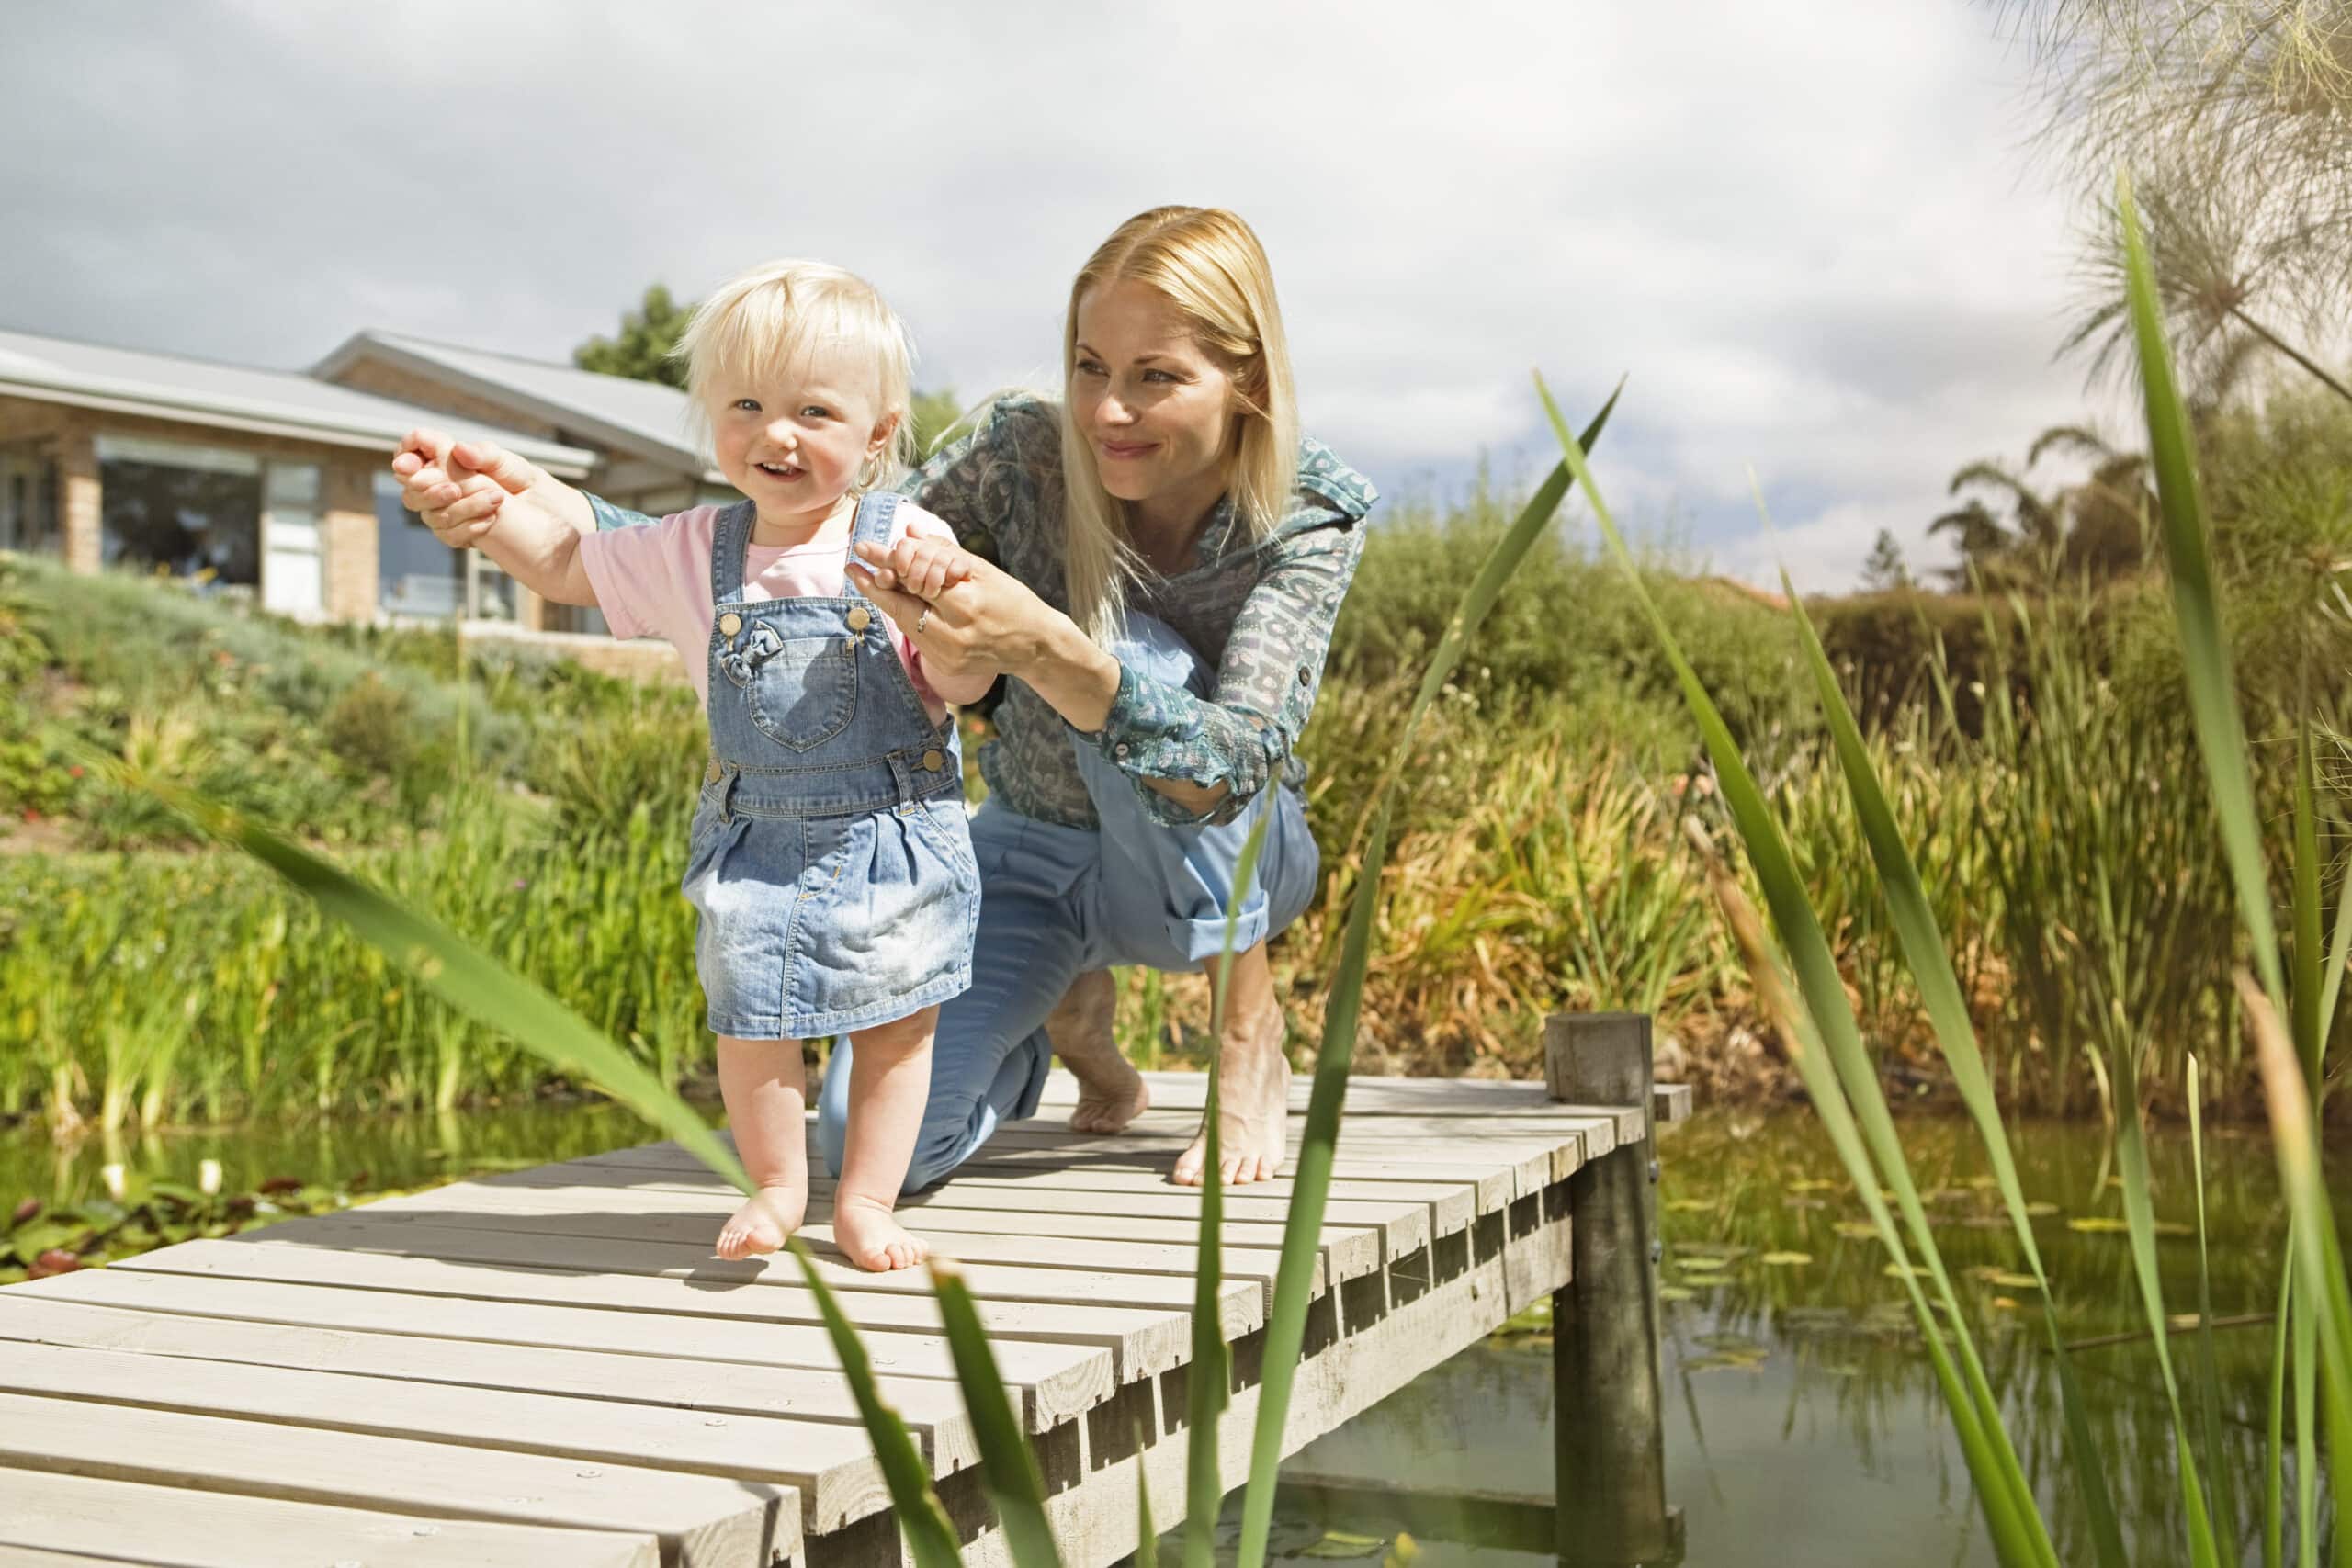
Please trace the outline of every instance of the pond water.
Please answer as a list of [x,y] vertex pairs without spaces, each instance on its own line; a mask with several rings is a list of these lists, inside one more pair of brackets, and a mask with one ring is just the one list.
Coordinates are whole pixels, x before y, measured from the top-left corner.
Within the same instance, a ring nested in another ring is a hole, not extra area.
[[[1804,1562],[1812,1568],[1994,1564],[1961,1457],[1904,1301],[1831,1150],[1805,1110],[1708,1111],[1664,1138],[1660,1209],[1669,1499],[1684,1510],[1690,1563]],[[59,1145],[27,1133],[0,1136],[0,1203],[29,1196],[66,1207],[103,1195],[101,1166],[119,1160],[132,1180],[194,1184],[201,1160],[219,1159],[230,1193],[290,1177],[322,1190],[402,1189],[470,1173],[572,1157],[648,1137],[635,1120],[602,1103],[506,1108],[456,1116],[295,1123]],[[1293,1469],[1322,1475],[1548,1496],[1553,1481],[1549,1328],[1539,1313],[1420,1380],[1302,1454]],[[2068,1562],[2090,1560],[2061,1443],[2056,1393],[2038,1304],[2009,1273],[2021,1265],[1966,1124],[1923,1118],[1902,1128],[1949,1265],[1964,1279],[1985,1358]],[[2143,1330],[2105,1134],[2096,1124],[2025,1123],[2015,1139],[2064,1334],[2073,1342]],[[2114,1476],[2134,1565],[2185,1563],[2161,1376],[2145,1337],[2079,1350],[2075,1363]],[[2284,1225],[2267,1141],[2227,1127],[2211,1133],[2205,1156],[2215,1322],[2267,1314],[2275,1299]],[[2259,1561],[2256,1534],[2272,1329],[2257,1321],[2214,1335],[2224,1415],[2220,1435],[2244,1562]],[[2197,1310],[2195,1202],[2188,1137],[2159,1131],[2150,1147],[2162,1221],[2161,1265],[2169,1311]],[[1386,1555],[1385,1533],[1372,1522],[1331,1535],[1285,1517],[1275,1544],[1321,1556]],[[1531,1554],[1422,1540],[1421,1562],[1442,1564],[1549,1561]],[[2198,1336],[2171,1339],[2185,1387],[2195,1380]],[[2334,1180],[2338,1215],[2352,1215],[2352,1185],[2338,1156]]]

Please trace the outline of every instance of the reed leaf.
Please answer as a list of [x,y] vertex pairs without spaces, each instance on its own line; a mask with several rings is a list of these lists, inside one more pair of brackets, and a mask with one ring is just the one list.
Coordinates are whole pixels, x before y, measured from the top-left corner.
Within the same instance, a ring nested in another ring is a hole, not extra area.
[[[2298,1276],[2297,1292],[2306,1300],[2314,1355],[2302,1358],[2316,1364],[2318,1389],[2325,1414],[2330,1483],[2340,1508],[2352,1495],[2352,1297],[2332,1206],[2322,1174],[2312,1104],[2293,1044],[2276,1010],[2250,977],[2241,975],[2240,990],[2265,1089],[2274,1149],[2290,1213],[2290,1244]],[[2339,1517],[2335,1555],[2337,1568],[2352,1568],[2352,1533]]]
[[1218,1068],[1213,1061],[1205,1088],[1204,1122],[1204,1152],[1194,1296],[1192,1316],[1193,1357],[1186,1382],[1187,1456],[1186,1473],[1187,1507],[1182,1540],[1183,1568],[1214,1568],[1216,1527],[1224,1494],[1220,1472],[1219,1426],[1230,1394],[1230,1350],[1223,1337],[1217,1302],[1222,1284],[1221,1236],[1222,1185]]
[[2232,655],[2223,629],[2188,413],[2175,380],[2157,288],[2127,175],[2118,179],[2118,209],[2124,245],[2128,304],[2144,400],[2151,464],[2156,477],[2163,536],[2187,674],[2189,705],[2245,927],[2251,938],[2254,958],[2274,1011],[2285,1009],[2284,983],[2242,716],[2237,705]]
[[982,1461],[982,1481],[1004,1532],[1007,1546],[1015,1568],[1060,1568],[1061,1560],[1044,1510],[1044,1483],[1035,1457],[1007,1395],[975,1303],[957,1266],[934,1256],[928,1266],[965,1404],[973,1422]]
[[2211,1568],[2220,1562],[2203,1483],[2194,1456],[2169,1348],[2169,1330],[2156,1260],[2153,1194],[2132,1051],[2119,1051],[2110,1068],[2117,1079],[2116,1156],[2133,1271],[2171,1416],[2191,1562],[2195,1568]]
[[2015,1453],[1931,1231],[1826,941],[1782,834],[1724,722],[1643,582],[1572,433],[1539,376],[1538,396],[1630,591],[1671,665],[1718,774],[1719,784],[1790,954],[1811,1022],[1818,1031],[1871,1154],[1890,1189],[1944,1310],[1973,1420],[1962,1428],[1964,1446],[1972,1430],[1978,1441],[1967,1450],[1991,1532],[2005,1562],[2054,1565],[2057,1561],[2021,1463]]
[[[1263,1568],[1292,1388],[1303,1346],[1311,1280],[1320,1240],[1349,1071],[1352,1063],[1381,877],[1387,852],[1394,789],[1417,730],[1516,568],[1545,527],[1569,488],[1567,466],[1557,465],[1487,557],[1441,637],[1405,724],[1395,759],[1376,792],[1371,826],[1327,999],[1323,1029],[1265,1336],[1260,1395],[1237,1559],[1238,1568]],[[1584,431],[1587,446],[1599,440],[1622,390],[1622,382]]]
[[1137,1546],[1133,1561],[1136,1568],[1159,1568],[1159,1540],[1152,1512],[1149,1486],[1149,1473],[1146,1452],[1150,1436],[1138,1422],[1134,1434],[1136,1451]]
[[2000,1108],[1950,953],[1917,868],[1870,759],[1869,749],[1811,617],[1784,570],[1783,592],[1790,601],[1858,823],[1862,829],[1908,968],[1956,1087],[1978,1132],[2014,1234],[2035,1283],[2061,1395],[2064,1440],[2101,1568],[2124,1568],[2127,1560],[2103,1457],[2098,1446],[2059,1319]]
[[[1710,886],[1748,969],[1758,1005],[1778,1033],[1892,1263],[1909,1304],[1972,1474],[1980,1474],[1999,1463],[1947,1348],[1943,1328],[1920,1286],[1899,1225],[1882,1195],[1884,1183],[1856,1124],[1846,1092],[1829,1064],[1816,1027],[1789,992],[1784,962],[1764,932],[1762,923],[1703,830],[1693,821],[1688,827],[1708,872]],[[2005,1489],[1980,1484],[1978,1490],[1996,1552],[2005,1564],[2035,1562],[2028,1538]]]
[[[890,1493],[893,1512],[916,1568],[958,1568],[961,1559],[957,1534],[941,1505],[913,1438],[896,1411],[882,1398],[864,1343],[822,1278],[806,1244],[797,1235],[786,1242],[814,1298]],[[967,1404],[971,1397],[971,1384],[966,1385]],[[958,1360],[959,1382],[963,1380],[963,1366]]]
[[2214,1531],[2218,1546],[2233,1547],[2236,1539],[2235,1513],[2231,1473],[2222,1460],[2221,1427],[2225,1416],[2213,1330],[2214,1314],[2208,1228],[2202,1130],[2202,1089],[2199,1059],[2191,1054],[2187,1078],[2198,1254],[2199,1336],[2198,1346],[2201,1438],[2207,1474],[2212,1479]]

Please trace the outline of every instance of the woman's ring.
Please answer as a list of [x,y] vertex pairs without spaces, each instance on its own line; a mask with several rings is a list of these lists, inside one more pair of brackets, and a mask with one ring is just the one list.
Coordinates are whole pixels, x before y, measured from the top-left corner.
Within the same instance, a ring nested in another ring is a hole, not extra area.
[[923,630],[928,618],[931,606],[926,604],[919,615],[913,628],[913,635],[920,635]]

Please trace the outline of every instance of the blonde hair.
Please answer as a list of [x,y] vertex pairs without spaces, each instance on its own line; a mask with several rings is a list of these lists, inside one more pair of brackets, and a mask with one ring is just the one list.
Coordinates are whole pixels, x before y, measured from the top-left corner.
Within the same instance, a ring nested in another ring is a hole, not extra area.
[[1092,447],[1072,414],[1080,300],[1092,288],[1114,281],[1137,281],[1156,290],[1189,321],[1197,344],[1232,379],[1238,404],[1227,484],[1241,525],[1255,542],[1272,536],[1286,515],[1295,484],[1299,434],[1292,367],[1269,264],[1257,236],[1240,217],[1225,209],[1170,206],[1150,209],[1123,223],[1091,255],[1072,282],[1066,326],[1061,438],[1065,474],[1065,579],[1073,619],[1095,642],[1105,643],[1121,633],[1126,591],[1144,570],[1131,545],[1125,505],[1102,485]]
[[869,361],[877,419],[896,413],[897,423],[883,451],[862,467],[852,488],[856,494],[892,487],[903,477],[915,457],[910,406],[913,343],[902,321],[868,282],[837,266],[811,260],[782,259],[757,265],[726,282],[696,307],[673,354],[684,360],[698,435],[708,440],[709,400],[719,384],[763,385],[783,380],[813,349],[838,346]]

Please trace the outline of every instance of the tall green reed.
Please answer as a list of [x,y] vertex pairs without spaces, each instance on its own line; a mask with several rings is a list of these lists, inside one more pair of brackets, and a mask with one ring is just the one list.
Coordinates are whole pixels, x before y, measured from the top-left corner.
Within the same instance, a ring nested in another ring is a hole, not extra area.
[[[1831,951],[1773,813],[1710,697],[1647,597],[1575,440],[1544,394],[1564,451],[1680,681],[1687,703],[1723,781],[1725,803],[1773,917],[1779,946],[1764,936],[1735,880],[1719,871],[1715,886],[1764,999],[1789,1036],[1791,1054],[1901,1276],[1958,1433],[1996,1550],[2005,1564],[2057,1561],[2030,1480],[2003,1431],[2002,1412],[1917,1200],[1908,1165],[1857,1031]],[[2265,984],[2241,986],[2270,1098],[2273,1135],[2290,1194],[2300,1304],[2319,1354],[2296,1357],[2297,1376],[2321,1378],[2342,1498],[2352,1451],[2352,1320],[2334,1225],[2317,1174],[2316,1124],[2307,1089],[2324,1067],[2321,1008],[2306,1001],[2307,1049],[2299,1056],[2278,1024],[2285,997],[2245,737],[2205,539],[2186,418],[2172,382],[2129,188],[2120,203],[2149,424],[2194,727],[2241,919]],[[1881,884],[1942,1050],[1984,1141],[2021,1249],[2050,1300],[2007,1138],[1965,1007],[1917,871],[1803,604],[1794,613]],[[2147,1316],[2172,1417],[2181,1528],[2193,1562],[2218,1563],[2224,1542],[2233,1552],[2226,1477],[2200,1474],[2167,1344],[2167,1322],[2155,1268],[2152,1187],[2141,1127],[2139,1068],[2144,1038],[2121,1016],[2105,1058],[2115,1096],[2115,1141],[2137,1291]],[[2094,1545],[2103,1564],[2126,1561],[2100,1455],[2065,1369],[2053,1315],[2045,1316],[2059,1361],[2070,1461],[2091,1506]],[[2341,976],[2317,968],[2317,876],[2296,876],[2296,919],[2306,992],[2333,998]],[[2264,1540],[2274,1554],[2281,1533],[2277,1486],[2267,1488]],[[1932,1281],[1940,1320],[1911,1276],[1915,1250]],[[2310,842],[2309,790],[2300,792],[2297,840]],[[2109,942],[2115,938],[2112,888],[2101,888]],[[2338,1531],[2338,1562],[2352,1562],[2352,1531]],[[1881,1180],[1889,1185],[1903,1224],[1876,1196]],[[1788,995],[1782,965],[1792,968],[1802,1003]],[[2124,1008],[2119,993],[2103,998],[2110,1012]],[[2299,849],[2299,872],[2315,858]],[[2306,1522],[2303,1551],[2316,1549]]]

